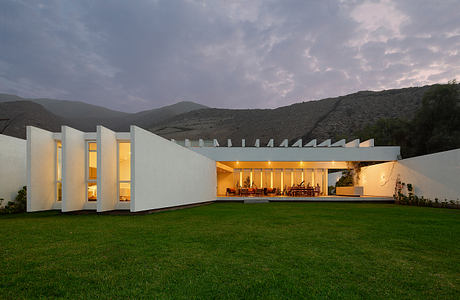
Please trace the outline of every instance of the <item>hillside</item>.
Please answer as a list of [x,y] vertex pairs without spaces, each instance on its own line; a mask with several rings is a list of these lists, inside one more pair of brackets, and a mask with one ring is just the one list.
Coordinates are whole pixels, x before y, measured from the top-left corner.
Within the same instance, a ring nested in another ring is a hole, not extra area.
[[[24,128],[25,124],[35,123],[54,128],[58,124],[67,124],[83,131],[95,131],[96,125],[100,124],[117,131],[128,131],[131,124],[139,126],[167,138],[173,138],[178,140],[203,138],[208,139],[217,138],[223,146],[228,138],[232,138],[235,145],[240,144],[242,137],[246,139],[248,145],[253,144],[256,138],[260,138],[262,144],[266,144],[269,138],[274,138],[277,145],[285,138],[293,141],[300,137],[306,140],[316,138],[320,140],[331,138],[335,140],[342,138],[353,138],[355,132],[382,118],[396,118],[411,119],[421,104],[423,95],[431,86],[424,86],[375,92],[365,91],[339,97],[299,103],[274,109],[221,109],[211,108],[192,102],[181,102],[160,108],[134,113],[124,113],[81,102],[46,99],[36,99],[29,101],[20,101],[22,106],[16,107],[12,111],[0,107],[1,114],[11,117],[13,112],[17,128]],[[12,95],[0,94],[0,105],[3,98],[16,101],[25,99]],[[36,118],[27,117],[36,109]],[[24,116],[19,114],[21,107],[24,111]],[[14,134],[20,136],[17,129]]]
[[[25,113],[30,113],[37,109],[37,115],[40,115],[40,124],[53,124],[57,120],[62,123],[84,131],[95,131],[97,125],[102,125],[117,131],[129,131],[129,125],[137,125],[147,129],[157,123],[177,115],[199,109],[207,108],[206,106],[196,103],[188,101],[179,102],[175,104],[136,113],[128,113],[112,110],[107,108],[78,101],[74,101],[50,99],[41,98],[37,99],[30,99],[8,94],[0,94],[0,104],[19,102],[24,102],[21,106]],[[10,110],[6,108],[9,104],[0,110],[4,118],[15,118],[17,123],[21,123],[21,115],[18,110]],[[15,131],[16,136],[25,137],[25,130],[22,135]],[[23,119],[24,125],[29,125],[29,120]],[[49,113],[48,118],[45,112]]]
[[13,102],[0,102],[0,133],[21,138],[25,138],[26,134],[26,125],[30,125],[51,131],[60,131],[60,126],[63,124],[67,124],[65,120],[53,114],[40,105],[30,101],[15,101]]
[[301,136],[305,140],[316,138],[320,140],[329,138],[336,139],[344,137],[351,138],[355,131],[382,118],[396,117],[409,119],[413,117],[415,111],[420,107],[422,96],[429,86],[424,87],[399,89],[376,92],[365,91],[344,96],[315,101],[303,102],[275,109],[253,110],[206,109],[179,115],[148,129],[167,138],[182,139],[186,138],[193,139],[202,138],[206,139],[219,138],[221,143],[224,143],[226,138],[232,138],[237,145],[242,138],[246,138],[248,144],[252,144],[256,138],[260,138],[262,143],[266,143],[270,138],[275,138],[276,144],[287,138],[293,141]]

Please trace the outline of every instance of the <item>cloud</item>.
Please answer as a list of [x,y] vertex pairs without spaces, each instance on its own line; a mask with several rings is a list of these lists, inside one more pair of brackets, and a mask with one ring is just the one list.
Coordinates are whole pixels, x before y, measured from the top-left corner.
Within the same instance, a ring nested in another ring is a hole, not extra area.
[[460,77],[460,22],[454,8],[458,1],[363,1],[240,1],[150,0],[130,1],[114,0],[109,3],[98,1],[7,1],[0,3],[0,92],[7,92],[29,97],[50,97],[85,101],[126,111],[136,111],[169,104],[182,100],[196,101],[213,107],[246,108],[278,107],[296,102],[335,96],[357,91],[394,88],[443,82]]

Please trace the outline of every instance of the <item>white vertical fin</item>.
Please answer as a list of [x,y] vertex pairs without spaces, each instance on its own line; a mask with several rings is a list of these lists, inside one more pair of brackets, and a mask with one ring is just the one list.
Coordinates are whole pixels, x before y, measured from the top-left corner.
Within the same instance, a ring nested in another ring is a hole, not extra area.
[[331,145],[333,147],[344,147],[345,145],[345,139],[342,139],[336,142]]
[[293,147],[302,147],[302,139],[298,139],[292,146]]
[[245,147],[246,146],[245,139],[242,139],[242,144],[241,142],[242,147]]
[[260,147],[260,139],[256,139],[255,141],[255,145],[253,146],[257,147]]
[[363,142],[362,141],[359,145],[359,147],[374,147],[374,139],[371,139],[367,140]]
[[199,147],[204,147],[204,140],[203,139],[199,139]]
[[316,147],[317,145],[317,141],[318,140],[314,139],[312,140],[303,146],[306,147]]
[[228,147],[232,147],[232,143],[231,139],[228,139],[227,141],[227,145]]
[[330,147],[331,145],[331,139],[328,139],[326,140],[316,146],[320,147]]
[[345,147],[354,148],[355,148],[359,147],[360,141],[359,139],[354,139],[356,140],[353,140],[345,144]]
[[185,139],[184,143],[185,147],[191,147],[191,141],[189,139]]

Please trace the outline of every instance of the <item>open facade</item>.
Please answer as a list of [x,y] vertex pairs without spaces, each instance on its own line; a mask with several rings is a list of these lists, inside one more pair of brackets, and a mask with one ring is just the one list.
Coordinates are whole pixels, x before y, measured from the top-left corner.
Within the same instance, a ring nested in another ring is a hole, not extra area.
[[280,199],[292,197],[328,197],[328,169],[348,169],[348,163],[355,161],[388,162],[397,161],[400,151],[399,147],[375,147],[372,140],[362,142],[355,140],[347,143],[343,140],[333,143],[329,140],[319,143],[315,140],[304,142],[300,140],[290,143],[286,139],[277,144],[272,139],[264,146],[257,139],[254,145],[247,145],[244,140],[237,146],[232,145],[231,139],[221,146],[217,140],[208,141],[200,140],[170,141],[135,126],[131,126],[130,132],[115,132],[101,126],[94,132],[82,132],[63,125],[61,132],[51,132],[33,127],[27,127],[27,165],[28,211],[56,209],[66,212],[82,210],[93,210],[100,212],[115,210],[127,210],[135,212],[173,207],[241,197],[276,197]]

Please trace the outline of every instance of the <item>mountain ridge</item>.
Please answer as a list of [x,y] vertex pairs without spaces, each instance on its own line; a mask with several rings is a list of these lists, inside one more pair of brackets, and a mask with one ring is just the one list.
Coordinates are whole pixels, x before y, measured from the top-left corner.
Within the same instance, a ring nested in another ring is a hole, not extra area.
[[[394,118],[411,119],[421,104],[423,95],[431,86],[427,85],[422,87],[412,87],[379,91],[362,91],[342,96],[301,102],[272,109],[232,109],[212,108],[190,101],[184,101],[160,108],[133,113],[118,112],[114,117],[106,116],[95,116],[88,112],[83,116],[68,118],[54,114],[59,119],[43,114],[44,118],[52,118],[52,126],[58,120],[80,130],[87,131],[95,131],[96,125],[102,125],[116,131],[129,131],[129,125],[136,125],[169,139],[220,139],[222,144],[228,138],[233,139],[236,146],[244,137],[247,145],[253,144],[256,139],[260,139],[262,144],[266,143],[271,138],[275,138],[275,144],[286,138],[292,141],[299,138],[306,140],[315,138],[320,139],[326,139],[355,138],[354,133],[366,126],[373,123],[382,118]],[[15,132],[10,134],[20,137],[25,136],[25,132]],[[3,97],[0,93],[0,105]],[[39,124],[47,123],[43,119]],[[21,98],[13,95],[16,100]]]

